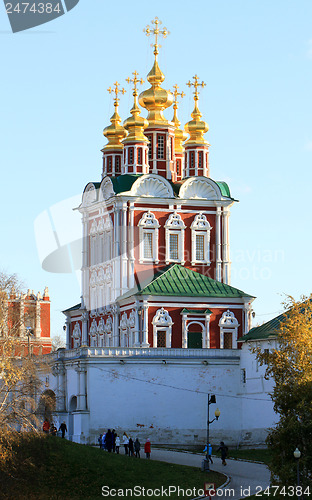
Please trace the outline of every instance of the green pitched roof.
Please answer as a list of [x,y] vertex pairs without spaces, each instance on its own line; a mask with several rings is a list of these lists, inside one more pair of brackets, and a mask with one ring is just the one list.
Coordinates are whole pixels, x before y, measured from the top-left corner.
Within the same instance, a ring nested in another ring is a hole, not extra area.
[[252,328],[247,334],[237,340],[241,342],[251,340],[264,340],[272,337],[276,337],[278,335],[278,331],[282,322],[285,317],[284,312],[282,314],[257,327]]
[[174,264],[157,273],[152,280],[140,289],[134,289],[129,291],[120,298],[125,298],[135,294],[140,295],[167,296],[187,296],[198,297],[221,298],[232,298],[253,297],[236,288],[220,282],[184,267],[178,264]]

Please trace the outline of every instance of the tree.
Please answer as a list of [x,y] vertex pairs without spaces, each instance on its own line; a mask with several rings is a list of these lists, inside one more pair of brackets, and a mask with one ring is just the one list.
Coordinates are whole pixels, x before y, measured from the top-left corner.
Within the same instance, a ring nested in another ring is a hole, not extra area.
[[312,295],[308,297],[303,297],[298,301],[289,295],[283,304],[285,312],[277,332],[278,347],[262,352],[259,347],[254,350],[261,364],[267,364],[265,378],[273,378],[274,386],[271,396],[274,404],[274,409],[281,418],[275,428],[270,429],[267,439],[268,446],[272,453],[272,462],[270,467],[272,475],[273,484],[290,485],[297,485],[296,471],[297,465],[293,452],[298,447],[301,452],[300,467],[302,484],[306,486],[312,486]]
[[0,272],[0,462],[5,463],[11,456],[12,444],[18,431],[24,430],[38,432],[39,424],[36,408],[37,396],[40,392],[41,384],[39,373],[42,368],[42,361],[37,357],[31,357],[29,351],[26,357],[20,357],[18,347],[21,335],[25,328],[25,317],[17,313],[10,300],[16,293],[20,285],[16,276]]
[[65,348],[66,346],[66,344],[64,338],[60,335],[56,335],[52,337],[52,352],[53,352],[60,348]]

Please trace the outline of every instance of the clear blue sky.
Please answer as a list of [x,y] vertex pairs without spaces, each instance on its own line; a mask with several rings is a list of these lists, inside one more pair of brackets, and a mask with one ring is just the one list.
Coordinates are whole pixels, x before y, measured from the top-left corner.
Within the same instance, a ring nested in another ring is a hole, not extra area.
[[[81,0],[73,10],[56,20],[26,32],[12,34],[3,3],[0,4],[1,82],[1,123],[0,146],[2,189],[0,218],[1,238],[1,267],[9,273],[17,273],[28,287],[37,291],[49,286],[52,303],[52,334],[61,334],[64,321],[61,310],[80,301],[80,289],[76,274],[52,274],[42,269],[38,251],[43,255],[52,249],[51,235],[43,217],[53,217],[62,242],[73,239],[80,224],[78,212],[71,214],[87,182],[101,180],[101,149],[105,142],[102,132],[112,113],[112,98],[106,90],[116,79],[121,82],[136,69],[144,79],[152,65],[151,40],[144,35],[143,29],[157,15],[172,33],[161,44],[159,64],[166,77],[164,88],[171,88],[176,82],[186,93],[178,114],[183,124],[188,121],[192,107],[191,93],[184,84],[196,73],[208,84],[201,93],[200,108],[211,129],[206,136],[211,145],[210,154],[211,178],[228,182],[234,197],[241,201],[233,207],[230,220],[232,273],[232,284],[257,297],[254,306],[257,322],[268,320],[280,311],[281,294],[288,293],[296,296],[310,292],[312,283],[311,260],[312,237],[310,217],[312,145],[312,4],[310,0],[198,1],[194,3],[180,1],[132,2],[122,0],[117,3],[100,0]],[[120,113],[123,119],[128,118],[132,100],[128,91],[121,101]],[[62,201],[65,208],[55,210],[50,208]],[[37,241],[35,237],[35,221],[42,212],[37,229]],[[171,119],[172,108],[165,115]]]

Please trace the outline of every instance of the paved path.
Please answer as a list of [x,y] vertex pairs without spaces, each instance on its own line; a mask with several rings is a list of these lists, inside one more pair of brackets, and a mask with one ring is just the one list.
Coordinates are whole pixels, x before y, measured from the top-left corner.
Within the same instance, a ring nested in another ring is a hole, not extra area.
[[[219,457],[213,457],[214,463],[210,465],[212,470],[226,474],[230,477],[230,483],[226,485],[222,496],[216,496],[216,498],[230,498],[233,500],[238,500],[249,496],[256,493],[256,488],[260,487],[264,490],[270,483],[270,474],[266,465],[250,462],[227,459],[227,466],[223,466]],[[203,459],[203,455],[182,452],[178,452],[153,448],[151,455],[151,459],[184,465],[194,466],[200,468]]]

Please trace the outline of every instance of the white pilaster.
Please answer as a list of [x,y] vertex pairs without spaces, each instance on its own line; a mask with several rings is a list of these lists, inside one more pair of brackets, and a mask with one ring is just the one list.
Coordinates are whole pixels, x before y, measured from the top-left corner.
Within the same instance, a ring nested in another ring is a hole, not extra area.
[[222,268],[221,247],[221,207],[218,206],[216,212],[216,280],[218,281],[222,281]]
[[149,347],[150,345],[148,342],[148,305],[147,301],[144,301],[143,306],[143,323],[142,342],[142,347],[145,348]]
[[224,208],[223,213],[223,282],[227,284],[230,284],[230,268],[229,247],[229,217],[230,213],[228,209]]

